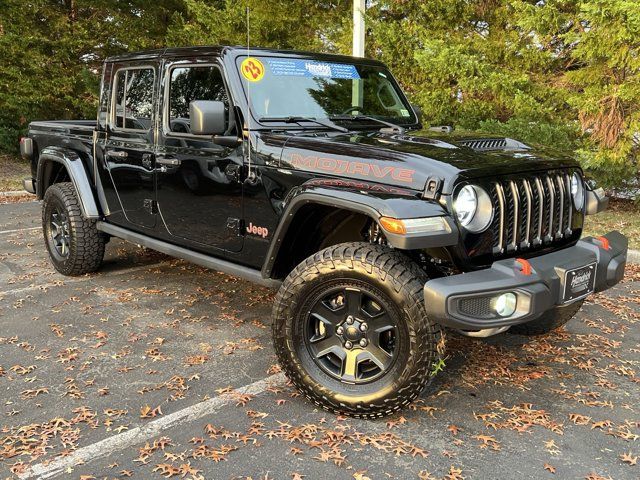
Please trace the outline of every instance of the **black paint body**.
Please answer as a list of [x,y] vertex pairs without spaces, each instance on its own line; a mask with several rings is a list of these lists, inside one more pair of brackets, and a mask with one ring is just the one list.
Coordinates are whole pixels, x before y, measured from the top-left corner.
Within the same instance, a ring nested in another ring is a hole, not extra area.
[[[238,47],[199,47],[153,51],[111,58],[105,61],[97,122],[32,122],[29,134],[35,145],[32,167],[33,179],[38,179],[38,152],[50,146],[73,150],[83,161],[103,221],[168,242],[259,270],[269,277],[297,199],[326,199],[326,205],[362,205],[361,211],[370,210],[372,216],[394,216],[408,218],[446,215],[454,226],[455,244],[445,248],[447,257],[461,270],[477,269],[492,263],[492,230],[474,236],[457,228],[452,211],[452,194],[466,181],[482,184],[504,177],[562,169],[580,170],[575,161],[547,151],[508,149],[481,152],[463,145],[465,137],[428,131],[416,120],[405,133],[383,133],[378,125],[368,122],[349,126],[349,133],[341,133],[318,125],[282,123],[261,124],[249,114],[244,83],[237,67],[237,59],[246,55],[246,49]],[[216,64],[222,71],[237,125],[242,125],[242,141],[236,148],[217,145],[207,138],[171,133],[166,120],[168,74],[175,66]],[[115,72],[124,67],[151,68],[155,72],[152,123],[146,132],[112,128],[109,118]],[[377,61],[335,56],[252,49],[252,54],[270,56],[382,65]],[[573,234],[557,243],[529,251],[506,253],[500,257],[534,255],[576,243],[581,234],[583,216],[578,210],[573,215]],[[425,199],[425,188],[429,180],[437,181],[437,193]],[[159,160],[178,160],[177,166],[159,167]],[[113,157],[113,152],[126,152],[126,157]],[[246,231],[259,226],[261,234]]]

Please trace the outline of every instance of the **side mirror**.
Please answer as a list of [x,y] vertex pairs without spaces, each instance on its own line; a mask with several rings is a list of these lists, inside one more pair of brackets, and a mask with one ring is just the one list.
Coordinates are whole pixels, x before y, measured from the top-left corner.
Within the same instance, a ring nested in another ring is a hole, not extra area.
[[601,212],[607,209],[609,203],[609,199],[602,188],[598,188],[594,190],[587,189],[586,194],[586,215],[593,215]]
[[192,134],[197,135],[220,135],[225,133],[226,129],[226,123],[225,104],[220,101],[196,100],[189,103],[190,117],[190,129]]
[[415,104],[411,104],[411,106],[413,109],[416,115],[419,122],[422,123],[423,112],[422,110],[419,106]]

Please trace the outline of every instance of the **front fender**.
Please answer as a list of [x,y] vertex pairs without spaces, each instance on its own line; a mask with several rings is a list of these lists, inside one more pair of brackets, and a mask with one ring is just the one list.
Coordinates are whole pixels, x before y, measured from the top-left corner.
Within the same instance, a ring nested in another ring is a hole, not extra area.
[[37,175],[37,198],[42,199],[44,195],[45,185],[44,178],[47,166],[51,162],[55,162],[63,165],[67,172],[77,192],[82,212],[85,218],[94,219],[100,218],[100,213],[94,195],[89,178],[83,163],[79,155],[72,150],[52,146],[44,148],[41,153],[38,160]]
[[390,217],[400,219],[443,217],[448,227],[448,231],[401,235],[385,233],[387,240],[392,247],[403,250],[411,250],[449,246],[458,244],[459,234],[457,227],[444,207],[435,201],[420,199],[414,191],[356,181],[312,180],[293,190],[284,201],[282,216],[271,243],[263,271],[263,276],[269,276],[288,229],[300,208],[311,203],[330,206],[340,209],[364,214],[378,222],[381,217]]

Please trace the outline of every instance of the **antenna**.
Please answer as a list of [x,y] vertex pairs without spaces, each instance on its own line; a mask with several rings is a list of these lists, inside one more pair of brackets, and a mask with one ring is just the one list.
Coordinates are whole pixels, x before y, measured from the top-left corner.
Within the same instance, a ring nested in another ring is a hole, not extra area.
[[[251,107],[250,85],[251,83],[246,75],[245,77],[247,88],[247,130],[248,144],[247,161],[248,165],[247,180],[252,184],[255,180],[255,174],[252,170],[251,155],[252,148],[251,125],[252,118]],[[250,8],[247,4],[246,11],[247,41],[247,58],[250,58]]]

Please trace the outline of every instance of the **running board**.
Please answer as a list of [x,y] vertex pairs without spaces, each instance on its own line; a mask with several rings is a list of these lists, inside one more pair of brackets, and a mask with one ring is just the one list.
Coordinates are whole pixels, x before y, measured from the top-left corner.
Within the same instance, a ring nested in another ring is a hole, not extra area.
[[113,236],[166,254],[175,257],[180,258],[195,264],[230,275],[242,278],[261,285],[272,288],[279,288],[282,282],[279,280],[268,278],[263,278],[260,271],[255,269],[235,264],[215,257],[192,251],[182,247],[178,246],[131,231],[118,226],[99,221],[96,225],[98,230]]

